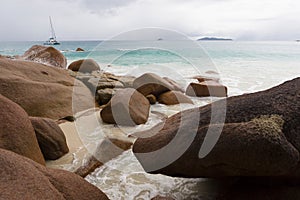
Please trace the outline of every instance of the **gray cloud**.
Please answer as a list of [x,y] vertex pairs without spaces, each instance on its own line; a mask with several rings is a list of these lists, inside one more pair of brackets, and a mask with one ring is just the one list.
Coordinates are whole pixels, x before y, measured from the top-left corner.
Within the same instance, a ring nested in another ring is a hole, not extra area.
[[121,32],[139,28],[150,27],[159,27],[176,30],[193,37],[210,36],[230,37],[238,39],[258,40],[292,40],[300,38],[300,27],[299,23],[300,19],[300,2],[296,0],[254,0],[250,1],[232,0],[122,0],[29,0],[25,1],[19,0],[1,1],[0,14],[0,23],[2,26],[0,33],[0,40],[44,40],[48,37],[49,31],[48,15],[52,16],[57,34],[60,40],[87,39],[102,39],[109,38]]

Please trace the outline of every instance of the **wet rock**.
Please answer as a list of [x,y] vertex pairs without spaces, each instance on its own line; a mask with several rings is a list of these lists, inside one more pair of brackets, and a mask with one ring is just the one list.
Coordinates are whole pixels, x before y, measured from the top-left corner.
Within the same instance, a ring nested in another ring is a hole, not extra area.
[[62,68],[66,68],[67,64],[67,61],[64,55],[58,50],[53,47],[50,46],[34,45],[23,54],[22,57],[23,59],[35,62],[41,63],[55,67]]
[[140,93],[134,89],[130,88],[128,88],[121,90],[117,91],[108,104],[101,110],[100,114],[103,122],[113,124],[132,126],[146,123],[148,119],[149,115],[150,104],[146,98]]
[[89,183],[79,176],[78,176],[73,173],[61,170],[53,169],[49,169],[32,161],[32,160],[26,158],[18,155],[12,152],[0,149],[0,159],[1,175],[0,177],[1,199],[49,199],[66,200],[64,199],[73,200],[77,199],[88,200],[107,200],[108,198],[105,194],[96,187]]
[[227,87],[217,82],[213,81],[204,81],[206,82],[196,83],[190,83],[186,90],[186,94],[190,96],[205,97],[209,96],[222,97],[227,97]]
[[182,103],[193,104],[193,101],[182,93],[178,91],[169,91],[164,93],[159,96],[158,101],[159,103],[169,105],[173,105]]
[[1,113],[0,118],[0,148],[9,150],[21,155],[29,158],[39,163],[44,165],[45,163],[43,156],[39,147],[38,142],[35,135],[34,130],[27,114],[20,106],[8,99],[1,95],[0,96],[0,109]]
[[31,116],[44,117],[54,119],[60,119],[69,116],[73,116],[73,111],[72,104],[76,105],[74,112],[77,112],[88,109],[92,106],[90,102],[94,101],[94,98],[88,88],[80,81],[73,78],[69,75],[68,71],[44,65],[39,63],[18,60],[0,59],[0,93],[18,104]]
[[84,52],[85,50],[79,47],[75,50],[78,52]]
[[63,132],[60,128],[56,123],[56,122],[50,119],[46,118],[34,117],[30,117],[30,120],[33,126],[39,145],[45,159],[48,160],[54,160],[59,158],[69,152],[68,146],[67,145],[65,136]]
[[133,83],[133,87],[139,91],[139,92],[145,96],[152,94],[156,96],[157,97],[161,94],[165,92],[169,91],[173,89],[173,87],[168,81],[153,73],[146,73],[141,76],[135,79]]
[[78,72],[78,71],[82,73],[91,73],[91,72],[100,70],[100,67],[97,62],[92,59],[83,59],[72,62],[67,68],[73,71]]
[[[300,177],[299,164],[300,139],[298,135],[300,128],[300,95],[299,91],[300,85],[300,77],[292,80],[268,90],[250,94],[232,97],[215,102],[206,106],[181,112],[167,119],[167,120],[156,135],[148,138],[139,138],[134,144],[133,150],[138,159],[141,163],[146,171],[154,173],[160,173],[171,176],[196,177],[252,176],[286,177],[293,180]],[[216,145],[212,149],[205,154],[199,153],[205,137],[208,139],[206,146],[218,138]],[[169,159],[173,156],[175,160],[165,164],[159,168],[155,167]],[[167,148],[161,149],[171,142],[173,143]],[[217,137],[220,130],[221,132],[220,138]],[[158,152],[153,155],[149,152]],[[211,114],[214,113],[213,120]]]
[[151,94],[147,95],[146,97],[151,105],[155,104],[157,100],[155,96]]

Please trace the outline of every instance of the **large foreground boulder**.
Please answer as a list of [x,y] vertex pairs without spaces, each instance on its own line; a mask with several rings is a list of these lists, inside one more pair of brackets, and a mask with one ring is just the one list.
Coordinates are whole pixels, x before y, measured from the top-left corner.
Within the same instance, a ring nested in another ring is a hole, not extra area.
[[30,117],[30,120],[33,126],[39,145],[45,159],[48,160],[54,160],[59,158],[69,152],[69,149],[67,145],[66,138],[63,132],[60,128],[56,123],[56,122],[51,119],[46,118],[34,117]]
[[[0,93],[18,104],[31,116],[45,117],[53,119],[59,119],[68,116],[73,116],[73,111],[78,112],[89,108],[95,105],[90,105],[94,100],[88,88],[80,81],[70,77],[66,70],[51,67],[38,63],[26,61],[5,59],[0,59]],[[72,104],[77,105],[72,109]]]
[[[133,150],[146,171],[154,173],[160,173],[173,176],[192,177],[249,176],[275,176],[296,178],[300,177],[299,153],[300,147],[300,139],[299,135],[300,129],[300,78],[295,79],[265,91],[233,97],[215,102],[206,106],[181,112],[169,118],[154,136],[146,138],[139,138],[134,145]],[[207,146],[217,138],[216,144],[213,148],[207,155],[202,156],[200,149],[202,145]],[[218,138],[218,131],[222,131],[219,140]],[[206,144],[203,143],[206,136]],[[210,124],[212,119],[214,124]],[[154,126],[153,130],[157,130]],[[223,115],[225,119],[221,117]]]
[[51,46],[34,45],[29,49],[26,51],[22,57],[23,59],[36,62],[45,64],[51,66],[65,69],[67,64],[67,61],[64,55],[58,50]]
[[117,91],[108,104],[101,110],[100,114],[103,121],[107,123],[122,125],[131,126],[142,124],[146,123],[148,119],[149,115],[150,104],[148,100],[140,93],[134,89],[130,88],[128,88],[121,90]]
[[12,152],[0,149],[0,164],[1,170],[0,175],[0,199],[8,199],[12,200],[25,199],[45,199],[68,200],[75,200],[79,199],[84,200],[108,200],[107,196],[97,188],[87,182],[81,177],[70,172],[54,169],[49,169],[34,162],[24,157],[18,155]]
[[27,157],[41,164],[45,164],[45,162],[37,141],[33,128],[27,114],[20,106],[8,99],[1,95],[0,96],[0,113],[1,111],[0,118],[0,148],[9,150],[19,154]]
[[72,62],[67,68],[73,71],[85,73],[91,73],[91,72],[100,70],[100,67],[97,62],[92,59],[83,59]]

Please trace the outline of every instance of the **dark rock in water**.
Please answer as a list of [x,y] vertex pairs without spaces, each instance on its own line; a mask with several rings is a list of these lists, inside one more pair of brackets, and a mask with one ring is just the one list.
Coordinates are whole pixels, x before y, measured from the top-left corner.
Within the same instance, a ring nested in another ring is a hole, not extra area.
[[219,73],[213,70],[209,70],[204,73],[209,74],[213,74],[218,75]]
[[0,164],[1,170],[0,183],[1,193],[0,195],[1,199],[39,199],[74,200],[78,199],[85,200],[107,200],[108,198],[105,194],[96,187],[89,183],[79,176],[73,173],[61,170],[47,168],[32,161],[24,157],[18,155],[12,152],[0,149]]
[[100,113],[102,120],[106,123],[122,125],[132,126],[146,123],[148,119],[149,115],[150,104],[146,98],[140,93],[134,89],[130,88],[127,88],[122,90],[117,91],[108,104],[102,109]]
[[77,52],[84,52],[85,50],[79,47],[79,48],[76,49]]
[[23,59],[36,62],[45,64],[56,67],[61,68],[66,68],[67,64],[67,61],[64,55],[59,51],[53,47],[49,46],[35,45],[30,48],[30,49],[26,51],[22,57]]
[[204,81],[206,82],[196,83],[190,83],[186,90],[186,94],[190,96],[205,97],[209,96],[222,97],[227,97],[227,87],[217,82],[213,81]]
[[45,163],[43,156],[39,147],[38,142],[35,135],[34,130],[27,114],[20,106],[8,99],[1,95],[0,96],[0,113],[1,111],[0,120],[0,148],[9,150],[21,155],[29,158],[39,163],[44,165]]
[[46,118],[34,117],[30,117],[30,120],[33,126],[40,148],[46,160],[54,160],[59,158],[69,152],[69,149],[67,145],[65,136],[63,132],[57,124],[53,120]]
[[159,103],[169,105],[173,105],[182,103],[193,104],[193,101],[182,93],[178,91],[169,91],[164,93],[159,96],[158,101]]
[[[300,177],[299,153],[300,147],[300,139],[299,135],[300,127],[300,77],[267,90],[251,94],[232,97],[215,102],[206,106],[181,112],[167,119],[162,128],[160,128],[157,134],[148,138],[139,138],[134,144],[133,150],[136,156],[143,166],[146,171],[154,173],[160,173],[171,176],[194,177],[251,176],[262,176],[287,177],[292,179]],[[216,144],[208,154],[202,155],[200,149],[202,145],[208,145],[214,141],[214,139],[218,139]],[[218,137],[218,131],[222,131],[219,139]],[[207,136],[206,144],[202,143]],[[223,128],[223,120],[226,120]],[[222,114],[225,118],[220,117]]]
[[152,94],[156,96],[157,97],[161,94],[168,91],[173,90],[174,88],[168,81],[155,74],[151,73],[146,73],[141,76],[135,79],[133,83],[133,87],[139,91],[139,92],[145,96]]
[[155,104],[157,100],[155,96],[151,94],[147,95],[146,97],[151,105]]
[[72,62],[67,68],[73,71],[78,72],[78,71],[84,73],[91,73],[91,72],[100,70],[100,67],[97,62],[92,59],[83,59]]
[[[88,109],[94,106],[90,103],[95,101],[89,90],[82,82],[71,77],[67,70],[60,69],[33,62],[17,60],[3,59],[0,58],[0,93],[18,104],[31,116],[45,117],[53,119],[60,119],[74,114],[72,111],[77,112]],[[76,105],[73,110],[72,105]]]

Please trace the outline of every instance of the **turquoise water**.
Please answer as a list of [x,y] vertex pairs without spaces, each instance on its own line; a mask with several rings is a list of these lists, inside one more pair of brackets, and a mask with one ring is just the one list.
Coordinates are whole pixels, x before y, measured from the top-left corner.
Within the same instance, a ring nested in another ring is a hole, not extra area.
[[[140,75],[141,73],[151,71],[166,76],[170,76],[176,80],[187,79],[195,75],[204,74],[207,70],[211,70],[219,72],[223,82],[229,87],[229,94],[234,95],[266,89],[289,79],[300,76],[300,43],[294,42],[263,42],[223,41],[160,41],[112,41],[62,41],[61,45],[55,46],[67,57],[68,63],[80,59],[88,57],[97,61],[103,70],[122,75],[123,74]],[[41,44],[44,42],[0,42],[0,54],[7,55],[18,55],[22,54],[34,44]],[[80,47],[86,50],[85,52],[75,52],[76,47]],[[112,66],[108,68],[108,64]]]

